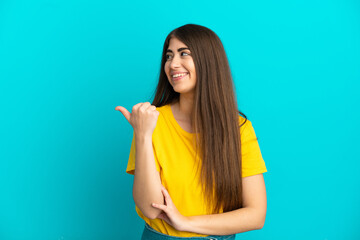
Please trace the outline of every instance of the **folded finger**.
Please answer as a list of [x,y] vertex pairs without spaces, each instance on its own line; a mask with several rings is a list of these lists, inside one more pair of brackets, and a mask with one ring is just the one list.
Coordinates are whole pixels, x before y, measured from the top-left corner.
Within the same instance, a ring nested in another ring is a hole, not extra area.
[[158,204],[154,203],[150,204],[152,205],[152,207],[163,210],[164,212],[166,209],[166,205]]
[[168,192],[165,188],[162,188],[162,191],[166,201],[168,202],[172,201],[170,196]]

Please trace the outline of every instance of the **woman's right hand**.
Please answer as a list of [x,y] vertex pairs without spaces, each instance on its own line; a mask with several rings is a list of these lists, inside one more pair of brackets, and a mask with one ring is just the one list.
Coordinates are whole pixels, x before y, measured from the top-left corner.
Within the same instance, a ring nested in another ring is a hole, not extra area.
[[134,129],[135,135],[152,136],[154,129],[155,129],[159,113],[156,109],[156,106],[150,104],[150,102],[147,102],[143,103],[139,103],[133,106],[131,114],[128,110],[121,106],[118,106],[114,109],[121,112]]

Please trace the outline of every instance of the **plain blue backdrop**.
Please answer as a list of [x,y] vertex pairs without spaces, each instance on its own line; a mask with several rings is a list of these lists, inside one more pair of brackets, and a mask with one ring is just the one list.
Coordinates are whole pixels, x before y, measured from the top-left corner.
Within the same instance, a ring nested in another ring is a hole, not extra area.
[[1,0],[0,5],[0,217],[0,240],[36,239],[41,240],[98,240],[139,239],[144,223],[136,214],[132,197],[133,176],[125,173],[133,130],[119,111],[113,110],[118,104],[130,109],[139,102],[150,101],[159,75],[162,46],[166,36],[172,29],[188,23],[204,25],[215,31],[223,42],[231,65],[240,110],[252,121],[268,171],[264,174],[267,188],[268,209],[265,227],[260,230],[238,234],[236,239],[307,239],[311,240],[360,239],[359,222],[360,218],[359,143],[360,127],[359,97],[360,65],[360,4],[358,0],[192,1],[127,1],[35,0],[31,1]]

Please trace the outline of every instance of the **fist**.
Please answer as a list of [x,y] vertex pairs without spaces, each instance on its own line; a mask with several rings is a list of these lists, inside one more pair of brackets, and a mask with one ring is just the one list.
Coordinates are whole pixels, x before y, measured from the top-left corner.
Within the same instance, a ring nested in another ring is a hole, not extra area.
[[157,121],[159,114],[160,113],[156,110],[156,106],[150,104],[150,102],[147,102],[143,103],[139,103],[133,106],[131,114],[128,110],[121,106],[118,106],[114,109],[120,111],[131,125],[133,128],[136,135],[144,135],[144,136],[148,135],[152,136],[152,134],[156,126]]

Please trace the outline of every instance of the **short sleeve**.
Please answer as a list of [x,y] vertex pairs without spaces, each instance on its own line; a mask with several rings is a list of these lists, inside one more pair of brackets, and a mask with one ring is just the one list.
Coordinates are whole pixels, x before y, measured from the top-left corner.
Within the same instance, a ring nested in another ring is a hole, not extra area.
[[[134,175],[135,171],[135,155],[136,151],[135,144],[135,136],[133,131],[133,136],[130,150],[128,162],[126,170],[126,173],[133,175]],[[160,168],[156,154],[154,147],[153,145],[153,148],[154,156],[156,168],[158,172],[160,172]]]
[[242,177],[246,177],[262,173],[267,172],[267,170],[263,159],[255,132],[251,122],[247,119],[246,122],[242,125],[240,130],[241,138],[242,165]]

